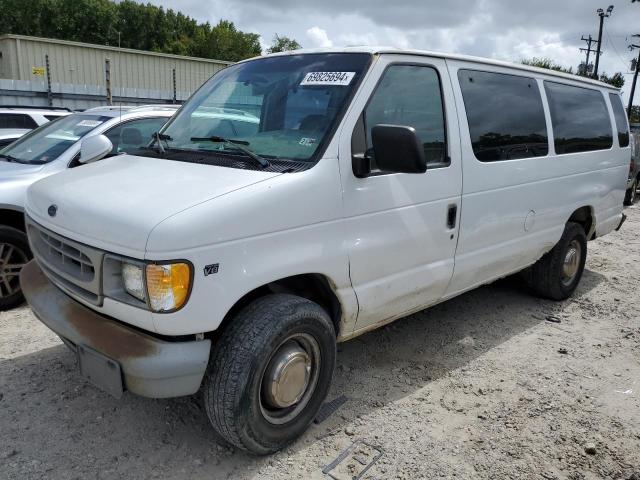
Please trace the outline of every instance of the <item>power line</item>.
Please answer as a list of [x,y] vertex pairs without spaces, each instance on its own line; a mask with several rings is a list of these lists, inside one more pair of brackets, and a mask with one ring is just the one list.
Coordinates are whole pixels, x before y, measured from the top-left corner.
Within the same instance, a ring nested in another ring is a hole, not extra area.
[[619,53],[613,42],[610,37],[608,33],[607,34],[607,38],[608,42],[612,47],[614,50],[614,51],[623,64],[625,69],[628,67],[628,61],[625,61]]

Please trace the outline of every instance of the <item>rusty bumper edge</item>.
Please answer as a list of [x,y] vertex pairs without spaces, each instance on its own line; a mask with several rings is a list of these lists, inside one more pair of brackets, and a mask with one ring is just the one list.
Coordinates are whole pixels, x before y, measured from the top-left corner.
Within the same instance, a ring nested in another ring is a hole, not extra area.
[[198,391],[207,366],[211,347],[210,340],[178,342],[164,341],[123,325],[86,307],[71,298],[49,281],[36,262],[32,260],[23,267],[20,276],[21,287],[25,297],[36,317],[61,338],[76,345],[85,345],[118,362],[122,369],[126,389],[141,396],[161,398],[189,395]]

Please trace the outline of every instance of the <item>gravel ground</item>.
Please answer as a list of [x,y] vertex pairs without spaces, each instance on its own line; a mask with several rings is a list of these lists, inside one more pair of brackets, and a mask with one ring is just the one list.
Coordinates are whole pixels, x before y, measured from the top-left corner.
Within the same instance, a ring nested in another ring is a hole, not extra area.
[[123,478],[212,479],[327,479],[321,470],[354,442],[360,442],[332,472],[335,479],[350,479],[359,475],[374,455],[382,454],[362,478],[371,479],[465,478],[580,479],[640,479],[640,237],[640,206],[627,209],[628,220],[623,229],[589,244],[588,264],[581,284],[573,299],[559,303],[534,298],[514,279],[504,279],[339,346],[338,367],[329,399],[344,394],[349,400],[328,420],[312,427],[296,444],[273,456],[256,458],[226,445],[210,427],[197,397],[166,400],[149,400],[127,394],[118,402],[82,380],[77,374],[73,354],[24,307],[0,315],[0,479],[100,479]]

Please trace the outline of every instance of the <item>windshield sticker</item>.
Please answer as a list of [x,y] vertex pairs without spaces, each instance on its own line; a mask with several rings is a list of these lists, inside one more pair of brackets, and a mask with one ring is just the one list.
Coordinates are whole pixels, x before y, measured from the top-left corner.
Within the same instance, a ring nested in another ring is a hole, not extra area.
[[305,146],[311,146],[317,143],[315,138],[309,138],[303,137],[299,142],[300,145]]
[[350,84],[356,72],[308,72],[300,84],[301,86],[310,85],[335,85],[346,86]]
[[96,127],[102,123],[102,122],[94,120],[81,120],[77,125],[77,126],[86,127]]

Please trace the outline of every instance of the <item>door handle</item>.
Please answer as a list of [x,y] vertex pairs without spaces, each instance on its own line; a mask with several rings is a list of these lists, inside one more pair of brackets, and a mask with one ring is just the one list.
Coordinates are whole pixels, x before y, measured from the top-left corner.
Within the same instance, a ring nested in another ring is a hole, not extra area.
[[451,230],[452,228],[453,230],[456,226],[457,216],[457,204],[451,204],[448,206],[447,217],[447,228]]

